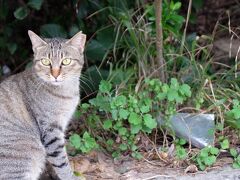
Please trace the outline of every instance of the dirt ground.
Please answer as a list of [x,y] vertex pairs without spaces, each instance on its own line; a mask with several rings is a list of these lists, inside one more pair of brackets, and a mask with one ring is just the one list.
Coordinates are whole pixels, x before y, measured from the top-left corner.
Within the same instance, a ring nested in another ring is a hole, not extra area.
[[[166,180],[207,180],[240,180],[240,170],[231,168],[232,158],[222,158],[211,168],[204,171],[198,171],[196,165],[189,165],[188,167],[172,168],[167,167],[162,163],[158,160],[153,161],[149,161],[145,159],[139,161],[131,158],[126,158],[116,161],[115,161],[110,157],[100,152],[93,152],[89,154],[84,156],[80,155],[70,159],[72,165],[77,172],[82,172],[81,176],[88,180]],[[56,178],[50,178],[47,173],[42,176],[41,180],[51,180]]]

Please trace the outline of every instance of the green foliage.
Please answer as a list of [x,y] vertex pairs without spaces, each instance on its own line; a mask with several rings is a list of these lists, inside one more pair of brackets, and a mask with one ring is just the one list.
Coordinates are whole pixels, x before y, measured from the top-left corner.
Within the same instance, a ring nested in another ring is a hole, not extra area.
[[185,148],[183,147],[186,143],[186,140],[184,139],[176,139],[174,143],[176,148],[176,157],[181,160],[183,160],[188,157],[186,156],[188,155]]
[[171,78],[170,83],[170,84],[160,82],[160,81],[156,79],[151,79],[153,80],[146,79],[145,81],[148,86],[149,91],[154,94],[153,95],[153,100],[156,102],[163,102],[164,100],[164,103],[158,103],[154,104],[154,106],[161,114],[165,115],[166,119],[170,118],[170,117],[176,113],[176,109],[178,105],[183,103],[184,102],[190,97],[191,97],[191,91],[190,87],[186,84],[180,84],[175,78]]
[[83,153],[87,153],[94,149],[96,149],[98,146],[94,138],[92,138],[88,132],[85,132],[81,138],[78,134],[75,134],[71,135],[69,139],[70,141],[70,145],[71,145],[77,150]]
[[209,167],[213,165],[216,161],[217,157],[219,153],[219,149],[215,147],[206,147],[202,149],[201,149],[200,153],[196,156],[195,161],[200,169],[201,171],[202,169],[202,171],[206,169],[206,167]]
[[27,4],[29,6],[34,9],[39,10],[40,10],[43,3],[43,0],[29,0]]
[[[142,156],[139,153],[136,138],[138,134],[143,133],[150,134],[157,126],[156,115],[160,112],[168,117],[170,112],[176,112],[176,105],[182,103],[188,99],[191,95],[190,87],[186,84],[180,84],[174,77],[169,84],[163,83],[156,79],[147,79],[142,86],[141,90],[137,93],[128,90],[116,95],[113,86],[110,82],[103,80],[99,86],[99,91],[96,97],[90,100],[88,105],[85,103],[81,105],[81,115],[87,117],[86,124],[96,132],[106,133],[114,139],[108,140],[101,139],[99,144],[104,144],[108,150],[112,152],[112,156],[116,158],[125,152],[131,152],[132,156],[138,159]],[[179,149],[179,157],[183,158],[184,154],[183,149]],[[182,140],[179,145],[183,145]]]
[[[179,37],[181,34],[181,29],[184,22],[184,17],[180,15],[179,16],[179,11],[182,5],[180,1],[177,1],[175,2],[171,0],[172,1],[163,1],[163,7],[162,20],[161,24],[163,28],[164,35],[164,39],[168,37],[171,33],[177,37]],[[156,21],[154,5],[153,4],[151,5],[147,5],[146,7],[147,17],[150,22],[154,22],[152,24],[152,29],[155,34],[155,19]]]
[[67,33],[66,32],[63,28],[63,27],[57,24],[46,24],[42,26],[41,25],[40,32],[43,36],[48,38],[59,37],[65,38],[67,37]]
[[29,13],[29,9],[28,8],[24,6],[25,7],[19,7],[19,8],[15,10],[14,14],[15,18],[19,20],[24,20],[22,19],[26,18]]
[[221,149],[225,150],[229,149],[229,140],[223,136],[220,136],[218,139],[219,144],[220,142]]
[[230,109],[230,110],[226,112],[226,117],[227,123],[233,127],[233,128],[240,129],[240,105],[239,100],[235,99],[233,99],[232,104],[232,109]]
[[239,169],[240,167],[240,156],[236,149],[232,148],[230,149],[230,153],[232,156],[234,160],[233,163],[232,167],[233,165],[233,168]]

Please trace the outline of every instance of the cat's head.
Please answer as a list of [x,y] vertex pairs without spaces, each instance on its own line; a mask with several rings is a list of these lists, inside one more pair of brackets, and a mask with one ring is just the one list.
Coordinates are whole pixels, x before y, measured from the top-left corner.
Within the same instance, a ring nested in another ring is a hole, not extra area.
[[32,48],[34,53],[33,66],[34,70],[38,76],[46,82],[56,85],[59,85],[66,81],[73,79],[79,78],[84,62],[84,58],[83,53],[86,40],[86,35],[80,32],[75,35],[70,39],[53,38],[51,39],[43,39],[37,35],[33,32],[29,30],[28,33],[32,43]]

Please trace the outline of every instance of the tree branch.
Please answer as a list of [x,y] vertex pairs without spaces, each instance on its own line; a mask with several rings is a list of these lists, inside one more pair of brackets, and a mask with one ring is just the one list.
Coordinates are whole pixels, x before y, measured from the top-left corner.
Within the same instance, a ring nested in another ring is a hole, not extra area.
[[159,67],[163,67],[159,70],[159,74],[158,75],[160,79],[162,82],[166,82],[165,69],[165,61],[163,57],[163,41],[162,24],[162,0],[155,0],[155,6],[156,24],[156,47],[157,53],[156,62],[157,68],[155,67],[156,70]]

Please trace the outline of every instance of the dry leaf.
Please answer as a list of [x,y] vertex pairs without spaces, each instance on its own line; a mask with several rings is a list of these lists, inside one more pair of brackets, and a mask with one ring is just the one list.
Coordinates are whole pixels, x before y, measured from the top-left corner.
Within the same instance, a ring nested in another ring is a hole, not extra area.
[[198,172],[198,169],[196,165],[192,164],[190,165],[186,168],[184,172],[187,173],[194,173]]

